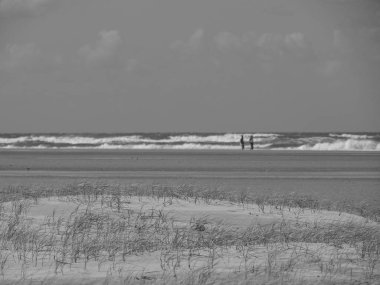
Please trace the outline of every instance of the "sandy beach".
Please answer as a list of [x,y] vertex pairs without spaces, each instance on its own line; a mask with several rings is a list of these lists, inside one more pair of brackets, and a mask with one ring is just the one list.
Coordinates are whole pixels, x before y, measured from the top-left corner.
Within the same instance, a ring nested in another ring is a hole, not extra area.
[[1,150],[0,155],[0,187],[1,191],[0,216],[0,284],[161,284],[361,284],[376,284],[380,281],[379,252],[380,154],[372,152],[221,151],[205,151],[35,150]]
[[116,183],[154,183],[174,185],[184,183],[212,187],[224,192],[244,191],[264,194],[293,192],[314,195],[320,199],[337,200],[348,199],[358,202],[365,200],[374,205],[380,205],[380,152],[330,152],[284,151],[229,151],[151,150],[147,151],[129,150],[0,150],[0,187],[11,185],[51,185],[64,184],[86,180],[91,181],[102,181]]
[[380,0],[237,0],[152,1],[94,0],[69,1],[47,0],[0,0],[0,285],[325,285],[380,285],[380,6]]

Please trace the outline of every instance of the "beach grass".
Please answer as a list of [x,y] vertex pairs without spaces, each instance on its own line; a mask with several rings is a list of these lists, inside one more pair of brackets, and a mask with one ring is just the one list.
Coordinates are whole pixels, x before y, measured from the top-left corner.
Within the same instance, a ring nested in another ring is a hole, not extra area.
[[213,189],[185,184],[177,186],[146,184],[115,185],[85,182],[56,187],[26,186],[11,186],[0,189],[0,284],[363,284],[378,284],[380,280],[380,209],[367,207],[365,202],[356,203],[343,200],[339,202],[321,201],[311,195],[291,194],[257,195],[245,192],[230,194]]

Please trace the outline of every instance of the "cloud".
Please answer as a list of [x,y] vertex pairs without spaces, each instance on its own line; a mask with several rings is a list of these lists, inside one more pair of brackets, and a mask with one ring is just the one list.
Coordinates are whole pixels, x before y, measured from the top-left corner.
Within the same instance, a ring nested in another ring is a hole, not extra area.
[[221,51],[226,50],[237,49],[241,48],[243,43],[241,39],[237,36],[229,32],[221,32],[214,37],[214,41],[218,49],[223,50]]
[[28,43],[24,44],[8,44],[3,51],[0,52],[0,70],[8,72],[12,72],[14,71],[21,72],[44,73],[50,72],[56,69],[63,64],[63,59],[60,55],[56,54],[48,53],[43,53],[36,44],[32,43]]
[[287,46],[291,48],[306,48],[308,47],[308,43],[305,38],[304,34],[300,33],[291,33],[293,34],[289,34],[285,35],[284,41],[286,45]]
[[274,50],[278,50],[280,52],[286,49],[300,49],[307,48],[310,46],[303,33],[296,33],[286,34],[284,35],[280,34],[264,33],[258,40],[257,44],[259,47],[266,48]]
[[204,30],[202,29],[198,29],[193,33],[187,41],[183,41],[179,40],[174,42],[169,47],[175,50],[179,50],[184,53],[187,54],[191,54],[195,52],[201,48],[203,39],[204,37]]
[[39,50],[34,43],[27,43],[29,44],[19,45],[16,44],[12,45],[8,45],[6,48],[5,55],[0,63],[0,68],[8,70],[24,65],[29,65],[38,58],[41,54]]
[[[237,35],[230,32],[220,32],[214,36],[212,43],[219,50],[224,51],[261,49],[261,51],[266,52],[268,56],[280,56],[290,54],[301,57],[307,56],[311,56],[313,52],[313,48],[310,40],[302,33],[297,32],[285,34],[277,33],[265,33],[259,36],[252,32],[246,33],[242,35]],[[187,41],[176,41],[169,46],[173,49],[179,50],[185,53],[190,54],[200,50],[205,41],[203,29],[199,29],[193,33]]]
[[10,16],[19,15],[23,16],[32,15],[37,15],[45,10],[46,6],[54,0],[0,0],[0,12],[1,16]]
[[335,59],[331,59],[323,62],[317,67],[317,72],[325,76],[330,77],[337,75],[341,70],[342,68],[342,64],[344,64],[340,61]]
[[111,61],[116,64],[117,59],[116,59],[119,48],[122,43],[122,41],[118,31],[112,30],[106,31],[104,30],[99,33],[100,38],[93,46],[89,45],[86,45],[80,48],[79,52],[85,59],[88,64],[109,64]]
[[[213,77],[214,82],[218,82],[238,78],[243,81],[246,78],[265,76],[269,73],[293,73],[288,76],[297,76],[307,72],[315,74],[317,68],[321,68],[317,72],[334,74],[339,68],[338,63],[330,63],[323,64],[326,59],[334,59],[334,57],[322,57],[314,47],[312,42],[307,35],[299,32],[281,33],[258,33],[254,31],[239,34],[226,31],[222,31],[206,38],[204,30],[196,30],[187,40],[175,42],[171,45],[173,56],[169,56],[161,74],[170,73],[172,77],[195,78],[202,77],[202,80],[196,80],[200,82],[205,78]],[[134,72],[138,69],[132,64],[130,70]],[[201,76],[201,74],[213,74],[213,75]],[[156,70],[161,69],[157,66]]]
[[304,34],[300,33],[278,34],[267,33],[260,36],[257,42],[257,46],[261,49],[261,53],[266,59],[283,58],[291,59],[296,60],[311,60],[315,59],[316,55],[311,42]]
[[201,46],[203,35],[204,37],[204,33],[203,29],[198,29],[190,38],[187,44],[191,49],[197,49]]
[[266,33],[262,35],[261,35],[257,42],[257,46],[267,51],[269,50],[273,53],[281,55],[282,53],[282,49],[284,37],[282,35],[276,34]]
[[276,56],[280,56],[292,53],[296,55],[304,55],[306,51],[312,51],[312,45],[311,43],[304,34],[295,32],[286,34],[274,33],[265,33],[258,36],[255,32],[246,33],[241,36],[228,32],[221,32],[214,37],[214,43],[219,50],[243,50],[247,51],[257,49],[264,51],[269,55]]
[[246,33],[240,36],[229,32],[221,32],[214,37],[214,43],[218,49],[226,52],[229,51],[239,51],[242,55],[251,57],[254,56],[263,60],[287,59],[288,60],[314,60],[316,55],[311,41],[302,33],[297,32],[291,33],[266,33],[259,35],[254,32]]

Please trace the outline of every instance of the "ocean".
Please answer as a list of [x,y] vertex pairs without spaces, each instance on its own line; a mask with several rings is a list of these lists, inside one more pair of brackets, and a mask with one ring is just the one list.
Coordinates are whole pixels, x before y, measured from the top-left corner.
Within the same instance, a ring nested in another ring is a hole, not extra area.
[[[240,139],[241,133],[114,133],[100,134],[88,133],[78,134],[60,133],[40,134],[37,133],[33,134],[0,134],[0,148],[3,149],[145,149],[210,150],[231,150],[240,148]],[[247,145],[250,134],[254,136],[254,147],[258,150],[284,150],[339,151],[380,151],[380,133],[248,133],[243,133]]]

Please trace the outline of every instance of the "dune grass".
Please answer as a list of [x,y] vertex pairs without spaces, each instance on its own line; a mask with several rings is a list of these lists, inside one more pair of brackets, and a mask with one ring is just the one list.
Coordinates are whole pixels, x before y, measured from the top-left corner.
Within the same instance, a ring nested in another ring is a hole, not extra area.
[[[0,190],[0,284],[7,284],[87,284],[357,284],[364,282],[375,284],[380,281],[380,243],[379,210],[367,208],[364,203],[320,201],[312,196],[299,194],[258,196],[246,192],[230,195],[211,189],[197,187],[190,185],[171,186],[165,185],[112,185],[85,182],[57,188],[29,187],[7,187]],[[190,205],[212,205],[224,200],[236,207],[251,209],[254,205],[263,216],[274,211],[284,214],[284,219],[265,225],[253,223],[246,227],[239,227],[213,222],[206,217],[191,217],[186,221],[180,221],[169,211],[164,210],[179,201],[184,201]],[[306,211],[319,212],[324,210],[360,215],[364,218],[362,222],[346,220],[341,222],[305,221],[285,218],[289,212],[296,216]],[[41,219],[30,218],[30,209],[50,200],[73,206],[64,215],[53,212]],[[161,208],[134,208],[130,204],[152,200],[161,204]]]

